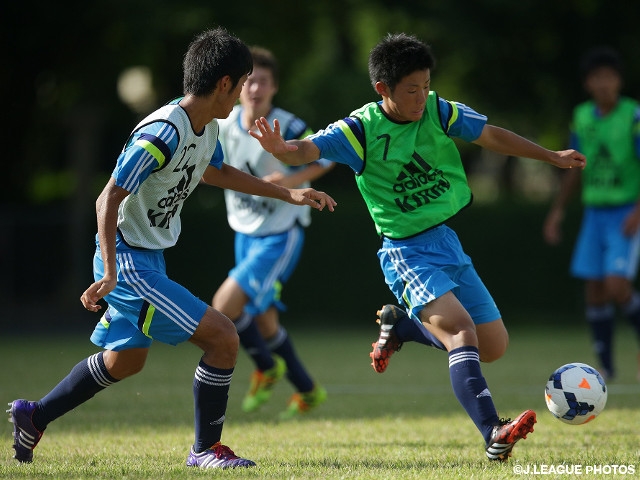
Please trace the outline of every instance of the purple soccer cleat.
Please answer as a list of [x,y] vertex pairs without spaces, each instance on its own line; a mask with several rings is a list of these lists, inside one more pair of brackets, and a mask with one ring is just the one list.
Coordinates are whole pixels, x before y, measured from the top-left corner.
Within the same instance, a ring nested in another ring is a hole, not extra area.
[[35,428],[32,422],[32,415],[36,408],[37,402],[19,399],[7,404],[11,407],[5,412],[10,413],[9,421],[13,423],[14,429],[14,442],[13,447],[15,450],[14,458],[23,463],[31,463],[33,459],[33,450],[38,443],[43,433]]
[[195,453],[192,448],[187,459],[186,465],[190,467],[209,468],[219,468],[224,469],[242,467],[249,467],[257,465],[253,461],[236,456],[234,452],[228,447],[218,442],[210,448],[200,453]]

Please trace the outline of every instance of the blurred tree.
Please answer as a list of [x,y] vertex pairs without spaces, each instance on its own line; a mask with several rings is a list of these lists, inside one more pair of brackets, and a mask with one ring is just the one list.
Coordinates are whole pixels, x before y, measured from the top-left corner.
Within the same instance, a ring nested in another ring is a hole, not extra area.
[[[56,209],[56,214],[44,216],[64,225],[67,234],[55,239],[61,249],[58,256],[39,260],[38,268],[63,265],[66,275],[78,277],[91,246],[80,248],[94,229],[93,202],[112,169],[122,144],[142,112],[132,111],[117,97],[117,81],[122,71],[139,65],[150,70],[156,101],[162,103],[182,93],[181,58],[192,37],[204,29],[222,24],[249,44],[261,44],[273,50],[282,63],[281,95],[275,100],[284,107],[297,112],[315,128],[321,128],[368,101],[377,99],[367,76],[368,51],[387,32],[407,31],[430,43],[438,60],[432,87],[445,97],[465,103],[488,115],[491,122],[517,131],[552,148],[564,148],[571,107],[583,98],[576,64],[582,52],[595,44],[608,44],[620,50],[627,62],[627,94],[640,97],[640,63],[634,61],[639,37],[636,25],[640,3],[597,0],[482,0],[431,0],[423,3],[412,0],[326,0],[306,3],[292,0],[254,4],[243,2],[116,0],[109,2],[58,1],[46,3],[3,2],[0,6],[0,57],[3,66],[0,84],[4,97],[5,117],[2,132],[6,171],[0,200],[0,220],[5,225],[0,238],[0,263],[12,273],[23,266],[5,260],[18,257],[13,250],[25,248],[17,231],[24,222],[42,222],[33,209]],[[352,173],[344,167],[322,181],[352,184]],[[462,156],[469,166],[478,161],[478,149],[465,145]],[[3,292],[16,291],[5,279]],[[514,175],[494,172],[508,181]],[[62,260],[72,256],[71,268]]]
[[367,80],[366,53],[388,31],[409,31],[430,42],[439,61],[434,77],[434,87],[444,96],[467,103],[491,116],[492,120],[541,139],[555,147],[563,145],[571,106],[583,97],[576,70],[577,58],[583,50],[597,43],[607,43],[621,50],[628,62],[629,94],[637,94],[640,65],[633,62],[638,35],[634,22],[640,10],[638,2],[606,2],[602,0],[522,0],[518,2],[503,0],[470,0],[418,2],[398,0],[392,4],[378,0],[333,0],[304,4],[291,0],[251,5],[237,1],[214,5],[203,0],[188,0],[178,3],[138,0],[91,3],[65,0],[55,3],[39,3],[35,9],[17,1],[2,4],[0,53],[6,67],[0,81],[12,119],[2,130],[11,165],[1,200],[23,202],[50,196],[66,197],[79,181],[69,187],[47,188],[40,182],[45,194],[32,193],[34,176],[45,175],[53,183],[62,178],[50,174],[70,167],[68,146],[76,112],[93,112],[101,118],[94,159],[85,159],[101,171],[109,171],[113,159],[136,117],[116,96],[116,77],[128,66],[143,65],[151,70],[159,102],[181,93],[181,58],[188,42],[200,30],[220,23],[251,44],[261,43],[274,50],[283,64],[282,106],[298,111],[318,129],[363,103],[376,97]]

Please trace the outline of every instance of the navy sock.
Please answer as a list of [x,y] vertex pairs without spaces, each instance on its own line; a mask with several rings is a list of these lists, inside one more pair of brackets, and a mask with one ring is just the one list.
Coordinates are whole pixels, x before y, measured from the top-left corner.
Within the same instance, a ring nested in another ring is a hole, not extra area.
[[32,416],[33,425],[40,431],[44,431],[48,424],[91,398],[97,393],[114,383],[118,381],[109,374],[103,360],[103,352],[99,352],[85,359],[77,364],[64,379],[59,382],[48,394],[39,401],[37,407]]
[[195,408],[195,442],[193,446],[194,452],[199,453],[211,447],[220,440],[227,406],[229,388],[234,369],[221,369],[206,365],[201,359],[196,370],[194,379],[193,388]]
[[416,323],[415,321],[407,316],[408,317],[403,317],[394,325],[394,331],[401,342],[415,341],[419,343],[446,351],[446,349],[443,344],[424,327],[424,325]]
[[257,369],[264,371],[273,368],[275,364],[268,346],[260,333],[256,323],[251,315],[245,312],[234,322],[238,333],[241,345],[247,353],[252,358]]
[[610,378],[614,377],[615,373],[613,362],[612,350],[615,313],[614,305],[608,304],[600,306],[587,306],[586,311],[586,317],[591,329],[594,351],[598,357],[601,366]]
[[492,397],[480,368],[479,353],[477,348],[473,346],[465,346],[449,351],[449,364],[451,384],[456,397],[483,436],[486,444],[488,444],[493,430],[493,426],[498,424],[499,420]]
[[625,315],[635,330],[638,342],[640,342],[640,292],[634,291],[630,300],[627,304],[622,307]]
[[283,358],[287,366],[287,379],[294,385],[298,392],[308,392],[314,389],[314,383],[296,353],[287,331],[281,325],[276,335],[268,340],[268,344],[271,351]]

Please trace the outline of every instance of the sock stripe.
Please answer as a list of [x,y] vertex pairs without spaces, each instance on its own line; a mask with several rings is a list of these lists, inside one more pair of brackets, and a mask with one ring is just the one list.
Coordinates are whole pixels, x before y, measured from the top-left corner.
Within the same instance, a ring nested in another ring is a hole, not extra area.
[[611,321],[615,314],[615,306],[612,304],[605,304],[607,305],[593,306],[588,306],[586,309],[585,314],[587,321],[592,323],[594,322]]
[[195,375],[195,379],[205,384],[213,386],[225,386],[230,385],[233,372],[226,374],[222,374],[207,370],[203,366],[199,365],[196,370]]
[[450,353],[449,358],[449,367],[451,367],[462,362],[471,361],[479,363],[479,353],[476,351],[461,351],[463,352]]
[[102,357],[102,351],[87,358],[87,365],[91,375],[96,383],[100,386],[105,388],[116,382],[108,373],[104,364]]
[[251,315],[245,312],[243,312],[239,318],[234,321],[235,326],[238,333],[240,333],[247,329],[247,327],[252,323],[253,319]]
[[273,337],[268,340],[267,345],[272,352],[282,345],[286,340],[288,335],[286,329],[283,327],[281,325],[277,332]]

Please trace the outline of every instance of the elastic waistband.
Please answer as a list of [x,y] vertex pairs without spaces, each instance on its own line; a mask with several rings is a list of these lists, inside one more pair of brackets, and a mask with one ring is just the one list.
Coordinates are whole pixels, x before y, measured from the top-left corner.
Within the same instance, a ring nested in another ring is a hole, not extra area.
[[443,224],[427,230],[419,234],[403,239],[393,239],[383,236],[383,245],[388,244],[398,245],[399,244],[405,245],[429,243],[438,241],[453,231],[446,225]]

